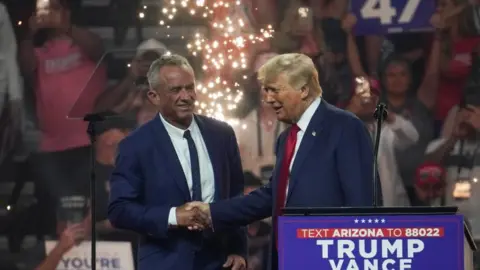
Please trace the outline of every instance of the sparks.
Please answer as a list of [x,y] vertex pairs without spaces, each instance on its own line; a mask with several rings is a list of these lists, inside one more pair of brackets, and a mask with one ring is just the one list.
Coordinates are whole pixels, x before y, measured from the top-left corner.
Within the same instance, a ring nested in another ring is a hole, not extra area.
[[249,50],[252,45],[263,42],[272,37],[274,32],[272,26],[256,31],[242,8],[241,1],[227,0],[206,1],[202,0],[172,0],[166,2],[162,10],[164,18],[159,24],[168,26],[168,21],[172,20],[181,10],[193,16],[206,18],[210,23],[212,33],[209,38],[198,33],[194,34],[191,41],[186,45],[192,56],[200,56],[203,60],[202,70],[207,79],[197,86],[199,97],[197,104],[197,112],[227,122],[232,125],[243,125],[236,119],[229,118],[230,113],[237,108],[238,103],[242,100],[243,94],[240,84],[233,79],[234,75],[239,75],[245,79],[250,59]]

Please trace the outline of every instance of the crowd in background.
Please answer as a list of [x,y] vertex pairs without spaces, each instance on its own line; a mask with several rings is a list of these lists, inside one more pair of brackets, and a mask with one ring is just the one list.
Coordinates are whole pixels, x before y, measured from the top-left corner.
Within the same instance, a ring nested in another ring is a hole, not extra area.
[[[438,0],[436,13],[430,15],[431,31],[427,32],[356,36],[354,31],[358,18],[348,11],[349,0],[291,1],[258,1],[255,17],[257,28],[274,22],[276,31],[273,39],[251,49],[250,78],[243,86],[245,96],[236,113],[242,124],[235,127],[245,173],[245,193],[264,184],[270,177],[275,159],[274,147],[276,139],[286,126],[276,120],[276,113],[262,103],[262,90],[254,75],[262,64],[277,53],[301,52],[310,56],[318,68],[324,101],[350,111],[363,120],[373,136],[376,126],[373,115],[377,102],[382,101],[388,105],[389,113],[382,131],[378,161],[384,206],[456,205],[467,218],[475,239],[480,241],[480,189],[477,183],[480,172],[478,153],[480,124],[480,21],[475,1],[461,0]],[[76,25],[71,18],[71,3],[67,0],[51,0],[51,14],[47,16],[33,15],[28,22],[28,31],[17,38],[14,32],[15,21],[10,19],[6,7],[0,3],[0,164],[28,163],[34,175],[35,195],[42,214],[39,223],[40,236],[59,238],[57,250],[46,257],[43,250],[28,251],[39,255],[31,269],[54,269],[60,257],[75,244],[74,239],[88,237],[89,213],[71,209],[73,205],[88,205],[90,150],[95,146],[97,170],[97,220],[104,239],[136,239],[131,234],[115,231],[106,220],[109,175],[114,165],[116,146],[129,132],[156,116],[155,108],[146,100],[146,73],[152,61],[168,51],[158,40],[148,39],[140,44],[124,77],[109,86],[106,62],[96,67],[106,50],[100,37],[85,28]],[[271,222],[265,220],[249,226],[250,252],[249,264],[252,269],[263,269]],[[80,119],[83,114],[94,111],[109,113],[116,116],[97,125],[97,138],[93,146],[86,132],[87,124]],[[297,11],[305,7],[307,15],[303,16]]]

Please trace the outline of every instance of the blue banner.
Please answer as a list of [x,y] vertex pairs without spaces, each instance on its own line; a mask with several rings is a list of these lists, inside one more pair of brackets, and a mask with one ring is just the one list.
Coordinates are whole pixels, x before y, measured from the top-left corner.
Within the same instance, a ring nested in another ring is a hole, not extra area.
[[356,0],[351,2],[351,10],[357,17],[357,24],[355,30],[356,35],[377,34],[398,33],[403,32],[426,31],[431,30],[430,19],[435,10],[435,0]]
[[463,217],[458,215],[444,215],[398,216],[339,216],[279,217],[279,270],[311,270],[315,269],[330,270],[402,270],[411,269],[415,270],[438,269],[464,269],[464,240]]

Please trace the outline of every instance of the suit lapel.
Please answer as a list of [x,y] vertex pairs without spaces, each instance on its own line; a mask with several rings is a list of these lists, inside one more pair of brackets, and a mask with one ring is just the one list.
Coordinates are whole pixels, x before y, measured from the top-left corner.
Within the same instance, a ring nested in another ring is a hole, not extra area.
[[322,133],[323,123],[327,110],[326,105],[327,107],[326,101],[322,100],[309,123],[305,132],[304,132],[302,140],[300,146],[296,155],[294,161],[290,176],[287,198],[287,201],[290,196],[294,188],[297,181],[297,176],[302,165],[305,160],[313,147],[316,140],[322,140]]
[[226,198],[226,192],[223,187],[224,182],[220,180],[222,179],[221,174],[222,163],[221,158],[219,151],[218,145],[219,141],[215,132],[206,125],[205,121],[199,116],[195,115],[195,119],[198,126],[200,130],[208,152],[213,169],[214,173],[215,189],[215,200],[218,200],[222,198]]
[[154,118],[154,135],[157,141],[156,146],[159,151],[167,157],[163,160],[167,162],[168,170],[180,189],[184,195],[184,199],[187,201],[191,201],[191,197],[185,176],[184,172],[174,147],[169,135],[166,130],[159,116]]

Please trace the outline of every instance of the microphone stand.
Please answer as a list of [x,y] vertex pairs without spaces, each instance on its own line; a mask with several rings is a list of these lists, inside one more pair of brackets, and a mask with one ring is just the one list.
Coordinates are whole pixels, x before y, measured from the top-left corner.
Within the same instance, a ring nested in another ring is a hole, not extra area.
[[384,121],[388,115],[387,106],[385,103],[379,102],[376,107],[376,109],[373,116],[377,121],[375,139],[374,147],[373,174],[373,207],[378,207],[379,202],[378,201],[378,180],[379,182],[377,170],[378,165],[377,160],[378,160],[379,144],[381,135],[382,125]]
[[91,156],[90,189],[90,196],[91,204],[90,202],[91,218],[91,270],[96,270],[96,206],[96,158],[95,143],[97,134],[96,131],[96,124],[104,121],[110,116],[109,113],[101,112],[103,113],[93,113],[85,115],[83,121],[88,122],[87,133],[88,133],[91,145]]

